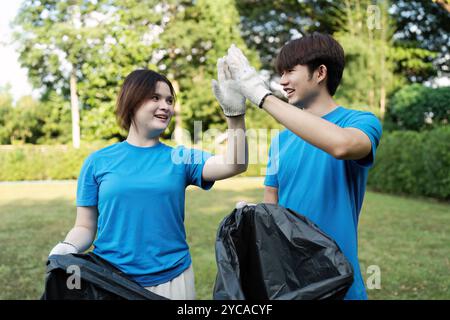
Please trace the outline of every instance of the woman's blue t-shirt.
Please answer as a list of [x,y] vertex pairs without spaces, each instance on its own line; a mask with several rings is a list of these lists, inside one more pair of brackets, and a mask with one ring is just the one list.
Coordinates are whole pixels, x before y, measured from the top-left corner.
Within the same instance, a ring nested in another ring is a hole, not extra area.
[[124,141],[94,152],[85,160],[78,179],[77,194],[77,206],[98,206],[98,218],[97,237],[94,243],[94,253],[108,261],[143,286],[154,286],[168,281],[176,277],[189,267],[191,260],[184,227],[185,188],[189,185],[196,185],[206,190],[212,188],[213,182],[202,181],[202,172],[204,164],[211,154],[195,149],[188,149],[182,146],[174,148],[161,143],[151,147],[136,147]]

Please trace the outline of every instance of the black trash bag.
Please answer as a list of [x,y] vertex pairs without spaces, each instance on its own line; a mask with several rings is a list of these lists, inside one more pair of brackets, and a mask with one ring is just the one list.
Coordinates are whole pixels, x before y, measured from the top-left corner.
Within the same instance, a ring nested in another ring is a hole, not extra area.
[[283,207],[269,204],[259,204],[255,206],[246,206],[241,209],[236,209],[222,221],[218,229],[215,249],[218,270],[214,289],[213,298],[219,300],[286,300],[301,299],[305,300],[322,299],[343,299],[353,280],[353,270],[351,265],[345,257],[334,240],[324,233],[318,227],[305,217]]
[[[130,279],[123,273],[105,260],[91,252],[84,254],[52,255],[48,258],[47,265],[47,271],[45,283],[45,290],[40,300],[167,300],[167,298],[160,296],[149,291]],[[67,283],[74,284],[74,275],[73,266],[77,267],[79,271],[80,284],[79,288],[74,288],[70,289]]]

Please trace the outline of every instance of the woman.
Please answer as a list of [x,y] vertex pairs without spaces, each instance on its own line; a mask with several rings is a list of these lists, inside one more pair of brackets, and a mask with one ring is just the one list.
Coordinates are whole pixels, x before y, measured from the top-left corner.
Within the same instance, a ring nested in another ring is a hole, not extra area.
[[[74,228],[68,233],[64,241],[55,246],[50,255],[84,252],[94,243],[93,252],[108,261],[148,290],[171,299],[195,299],[194,277],[191,259],[185,233],[184,222],[185,188],[189,185],[196,185],[206,190],[211,188],[214,181],[227,178],[243,172],[247,169],[247,143],[244,135],[237,139],[236,134],[229,134],[226,154],[213,156],[206,152],[182,147],[172,148],[160,142],[160,135],[167,127],[174,113],[175,93],[172,85],[166,77],[150,70],[136,70],[126,77],[117,100],[117,116],[121,126],[128,131],[127,139],[92,153],[85,161],[79,176],[77,190],[77,216]],[[228,128],[242,133],[245,128],[245,98],[239,95],[228,94],[229,89],[225,63],[219,58],[219,82],[213,81],[214,92],[227,118]],[[236,161],[238,154],[245,155],[241,164]]]

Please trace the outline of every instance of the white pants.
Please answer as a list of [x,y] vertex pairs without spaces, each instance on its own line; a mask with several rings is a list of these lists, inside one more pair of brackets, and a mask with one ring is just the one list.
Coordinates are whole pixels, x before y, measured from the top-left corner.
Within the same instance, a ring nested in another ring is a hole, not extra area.
[[193,267],[192,263],[188,269],[187,269],[181,274],[175,278],[165,283],[154,286],[144,288],[154,293],[172,300],[195,300],[195,287]]

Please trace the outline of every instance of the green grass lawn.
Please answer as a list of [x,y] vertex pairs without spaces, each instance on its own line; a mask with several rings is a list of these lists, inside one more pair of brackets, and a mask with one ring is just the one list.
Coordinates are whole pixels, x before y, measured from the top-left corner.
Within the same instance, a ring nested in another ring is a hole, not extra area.
[[[450,299],[450,205],[429,200],[420,200],[367,192],[360,220],[359,231],[359,254],[362,272],[365,279],[371,275],[365,272],[370,265],[377,265],[381,271],[381,289],[368,290],[370,299]],[[38,299],[43,291],[46,258],[52,247],[63,238],[75,221],[75,196],[76,184],[72,182],[46,184],[36,183],[0,184],[0,299]],[[221,220],[232,211],[236,201],[245,200],[251,202],[260,202],[262,198],[262,179],[238,178],[216,183],[211,191],[203,191],[197,188],[189,188],[186,197],[186,224],[188,241],[192,254],[196,279],[197,299],[211,299],[216,271],[214,245],[217,228]]]

